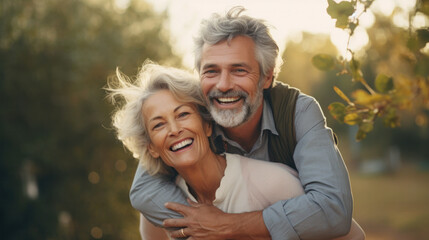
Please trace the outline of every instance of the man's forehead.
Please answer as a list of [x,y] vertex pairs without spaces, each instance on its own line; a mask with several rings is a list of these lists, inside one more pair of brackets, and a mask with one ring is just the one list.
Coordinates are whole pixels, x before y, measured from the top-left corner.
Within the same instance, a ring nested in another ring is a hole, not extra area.
[[231,42],[223,41],[213,45],[206,44],[203,46],[201,60],[201,67],[206,68],[207,66],[226,65],[248,65],[250,62],[255,60],[254,44],[252,39],[245,37],[235,37]]

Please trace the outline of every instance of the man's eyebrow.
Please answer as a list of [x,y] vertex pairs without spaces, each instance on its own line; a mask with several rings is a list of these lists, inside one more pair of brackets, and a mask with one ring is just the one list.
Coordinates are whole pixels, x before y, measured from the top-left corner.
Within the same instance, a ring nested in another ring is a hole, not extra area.
[[[241,67],[250,68],[252,67],[248,64],[243,62],[239,63],[235,63],[230,65],[233,67]],[[213,64],[209,63],[210,64],[206,64],[202,66],[202,69],[205,69],[217,67],[219,66],[217,64]]]
[[237,63],[231,65],[234,67],[240,67],[251,68],[251,66],[246,63],[242,62],[243,63]]
[[217,64],[213,64],[209,63],[210,64],[204,64],[202,67],[202,69],[204,69],[216,67],[219,66]]

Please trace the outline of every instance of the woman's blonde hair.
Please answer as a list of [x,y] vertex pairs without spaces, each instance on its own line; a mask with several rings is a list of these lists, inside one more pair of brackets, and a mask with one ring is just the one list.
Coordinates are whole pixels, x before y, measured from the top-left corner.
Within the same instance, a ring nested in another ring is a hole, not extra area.
[[153,158],[150,154],[147,148],[150,142],[150,139],[142,115],[142,107],[145,101],[152,95],[158,91],[166,89],[170,91],[176,99],[183,102],[195,104],[204,121],[211,121],[211,117],[207,110],[202,92],[200,86],[198,78],[194,75],[186,71],[171,67],[162,66],[149,61],[145,61],[135,80],[133,80],[116,69],[116,76],[112,78],[108,79],[108,83],[105,89],[109,92],[108,95],[117,109],[113,112],[112,121],[114,127],[117,133],[117,138],[122,141],[125,147],[133,153],[133,154],[150,174],[157,174],[157,173],[169,175],[174,174],[175,171],[164,163],[160,158]]

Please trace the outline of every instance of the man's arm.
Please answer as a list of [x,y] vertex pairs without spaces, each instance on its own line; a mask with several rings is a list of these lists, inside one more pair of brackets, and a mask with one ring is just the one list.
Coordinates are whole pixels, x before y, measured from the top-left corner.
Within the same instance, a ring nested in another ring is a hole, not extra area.
[[311,97],[301,94],[297,101],[295,117],[295,124],[297,143],[294,153],[294,159],[305,194],[301,196],[287,200],[277,202],[263,211],[264,221],[273,239],[321,239],[337,237],[349,233],[352,216],[352,198],[348,173],[339,151],[334,142],[332,132],[326,125],[325,119],[317,102]]
[[157,226],[162,226],[163,219],[172,218],[182,218],[183,216],[178,213],[165,208],[165,202],[172,201],[187,204],[185,195],[177,186],[174,182],[160,176],[153,176],[147,173],[144,168],[139,165],[136,172],[130,192],[130,200],[133,207],[138,210],[151,222]]
[[[174,203],[168,203],[166,207],[183,214],[184,218],[176,219],[168,219],[163,223],[167,227],[183,227],[185,236],[192,236],[187,239],[189,240],[221,240],[225,239],[246,240],[250,239],[265,240],[270,240],[270,234],[265,226],[262,214],[262,211],[258,211],[234,214],[223,212],[213,205],[190,202],[190,206]],[[170,232],[172,237],[177,238],[183,236],[180,230]]]

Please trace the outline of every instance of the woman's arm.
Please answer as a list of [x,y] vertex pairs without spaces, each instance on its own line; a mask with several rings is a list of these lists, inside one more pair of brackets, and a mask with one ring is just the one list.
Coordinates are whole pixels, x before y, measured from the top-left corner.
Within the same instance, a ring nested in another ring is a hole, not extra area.
[[141,214],[140,215],[140,232],[142,240],[168,240],[170,239],[167,234],[165,229],[158,227],[157,227],[152,224]]

